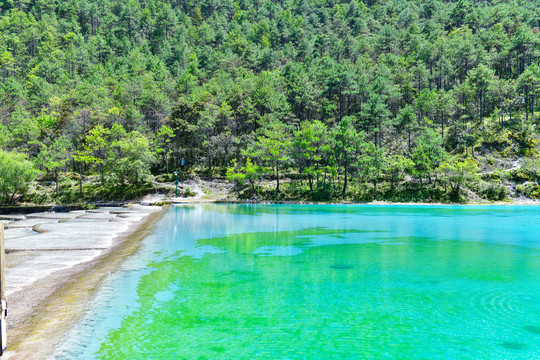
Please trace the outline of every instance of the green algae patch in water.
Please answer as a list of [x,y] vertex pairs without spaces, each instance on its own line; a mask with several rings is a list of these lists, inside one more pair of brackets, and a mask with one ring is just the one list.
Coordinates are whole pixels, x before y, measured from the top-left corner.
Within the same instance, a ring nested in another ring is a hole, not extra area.
[[254,206],[242,212],[236,204],[229,213],[226,205],[204,205],[197,207],[171,209],[139,255],[129,261],[121,272],[113,275],[96,300],[96,305],[72,332],[70,338],[57,349],[56,358],[98,359],[509,359],[530,359],[540,354],[540,244],[537,238],[540,208],[506,208],[502,218],[493,208],[432,207],[379,207],[353,206],[347,211],[338,206],[311,206],[307,209],[297,206]]
[[[273,250],[298,250],[311,244],[318,237],[325,237],[328,239],[344,239],[346,234],[350,236],[361,234],[372,233],[372,231],[351,229],[330,229],[317,227],[319,228],[309,228],[291,231],[264,232],[244,233],[222,236],[206,239],[201,239],[196,242],[201,246],[212,246],[220,250],[241,254],[264,253],[271,254]],[[341,240],[336,241],[341,244]]]

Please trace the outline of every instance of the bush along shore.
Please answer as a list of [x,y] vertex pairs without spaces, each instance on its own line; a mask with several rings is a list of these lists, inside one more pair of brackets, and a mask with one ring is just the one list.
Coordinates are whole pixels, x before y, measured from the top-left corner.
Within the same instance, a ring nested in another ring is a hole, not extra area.
[[[122,206],[131,202],[140,202],[146,204],[161,204],[174,201],[187,202],[209,201],[222,202],[246,202],[256,197],[259,202],[279,202],[362,203],[370,202],[413,203],[534,203],[539,201],[540,194],[538,161],[532,161],[527,158],[504,162],[500,159],[478,157],[470,160],[445,162],[436,169],[436,173],[428,178],[416,178],[410,169],[397,169],[387,164],[379,176],[366,183],[361,177],[339,173],[322,172],[310,179],[291,168],[287,168],[278,176],[258,168],[256,173],[239,166],[223,169],[209,177],[206,170],[196,171],[190,168],[180,176],[177,185],[174,174],[163,174],[151,176],[139,184],[128,185],[102,184],[98,176],[88,176],[82,185],[65,175],[61,174],[58,191],[53,181],[41,179],[28,184],[26,190],[15,197],[17,203],[0,206],[0,214],[52,211],[60,212],[81,209],[91,209],[103,206]],[[485,162],[485,167],[481,170],[477,163]],[[491,165],[492,171],[484,170]]]
[[276,201],[326,201],[461,202],[539,199],[540,74],[540,8],[535,1],[406,0],[400,1],[219,1],[105,0],[98,2],[51,3],[15,1],[0,1],[0,204],[67,204],[100,201],[129,201],[155,192],[177,197],[176,176],[182,188],[177,196],[212,197],[210,187],[222,198],[230,186],[229,199],[257,198]]

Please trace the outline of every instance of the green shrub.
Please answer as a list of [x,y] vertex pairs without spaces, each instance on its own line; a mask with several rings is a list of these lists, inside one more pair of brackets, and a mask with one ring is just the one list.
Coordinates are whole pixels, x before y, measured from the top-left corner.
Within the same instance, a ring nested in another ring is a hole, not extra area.
[[529,180],[538,182],[540,179],[540,159],[536,158],[528,158],[524,159],[522,164],[520,170],[523,175],[523,177],[527,178]]
[[25,154],[0,150],[0,203],[12,203],[17,195],[23,195],[29,190],[29,185],[35,178],[37,173],[32,162],[28,161]]
[[480,186],[479,193],[484,199],[492,201],[502,201],[507,198],[509,193],[507,187],[501,184],[485,183]]
[[498,168],[494,170],[492,171],[494,172],[484,174],[482,175],[482,179],[486,181],[498,183],[509,179],[512,178],[512,173],[511,175],[508,171]]
[[523,196],[536,199],[540,198],[540,187],[538,184],[534,183],[527,183],[523,184],[517,185],[516,189],[517,193]]
[[190,189],[192,188],[188,186],[185,190],[183,195],[185,196],[183,197],[193,197],[197,194]]
[[158,182],[166,183],[169,182],[175,182],[176,178],[174,174],[175,173],[167,173],[165,174],[161,174],[156,176],[155,179]]

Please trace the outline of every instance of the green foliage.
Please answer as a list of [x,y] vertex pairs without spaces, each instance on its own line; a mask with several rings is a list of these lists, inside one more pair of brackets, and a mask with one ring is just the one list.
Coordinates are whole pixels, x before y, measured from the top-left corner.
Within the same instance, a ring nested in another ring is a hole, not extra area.
[[[410,203],[423,203],[444,202],[449,200],[445,198],[445,191],[439,187],[427,187],[417,183],[405,183],[402,187],[394,189],[389,188],[384,194],[386,200],[395,202]],[[369,201],[369,198],[365,199]]]
[[245,166],[240,167],[235,158],[233,161],[233,166],[227,169],[227,177],[229,181],[235,182],[235,188],[239,191],[245,180],[247,179],[251,185],[251,189],[252,193],[256,193],[255,192],[256,181],[261,177],[259,166],[253,163],[251,159],[247,157]]
[[8,142],[9,136],[8,130],[7,129],[4,125],[0,123],[0,149],[4,147],[4,145]]
[[524,159],[520,169],[523,174],[529,179],[532,181],[537,181],[535,182],[540,183],[540,159],[538,158],[527,158],[525,159]]
[[165,169],[168,174],[169,171],[169,166],[170,158],[173,152],[173,146],[172,141],[175,136],[172,128],[165,125],[160,128],[160,129],[155,135],[153,144],[156,155],[160,157],[162,163],[165,163]]
[[384,149],[376,147],[373,143],[366,143],[364,147],[364,151],[363,155],[359,157],[358,164],[360,176],[363,179],[373,184],[373,189],[374,199],[377,195],[377,185],[379,181],[386,166],[386,157]]
[[524,126],[517,132],[510,132],[509,137],[514,144],[513,153],[522,156],[529,156],[527,157],[536,156],[538,153],[537,146],[539,142],[537,135],[532,130],[530,126]]
[[126,181],[134,185],[147,181],[151,174],[150,169],[155,160],[155,155],[150,149],[150,142],[146,137],[136,131],[125,134],[121,133],[121,137],[114,140],[111,144],[112,149],[109,153],[107,164],[107,169],[114,182],[123,185]]
[[540,185],[539,185],[535,183],[526,183],[524,184],[520,184],[516,186],[516,189],[517,193],[521,195],[529,198],[540,199]]
[[98,125],[90,130],[86,136],[83,145],[73,157],[77,161],[90,166],[99,166],[101,170],[106,160],[107,152],[109,150],[110,144],[107,139],[110,134],[110,130],[107,129],[100,125]]
[[186,197],[192,197],[196,195],[197,194],[190,189],[192,188],[188,186],[185,190],[183,196]]
[[358,162],[366,143],[365,135],[364,132],[359,132],[355,129],[354,124],[355,118],[351,117],[344,117],[340,122],[334,136],[335,136],[335,155],[337,164],[343,168],[344,180],[342,192],[344,195],[347,191],[348,179],[349,174],[357,170]]
[[100,174],[103,186],[107,179],[114,184],[124,185],[126,181],[132,184],[137,184],[145,181],[150,174],[150,169],[155,160],[156,153],[150,150],[150,141],[143,135],[136,131],[127,132],[122,125],[114,123],[110,130],[99,125],[91,129],[86,136],[82,148],[72,157],[77,161],[95,167]]
[[36,171],[32,162],[28,161],[25,154],[0,150],[0,203],[6,204],[13,203],[17,195],[23,195],[28,191],[29,185],[34,179],[36,175]]
[[446,153],[458,154],[534,157],[538,155],[538,106],[540,95],[540,34],[537,29],[540,10],[536,1],[370,1],[234,2],[129,0],[122,2],[107,0],[96,2],[0,2],[0,147],[25,154],[57,181],[63,171],[100,176],[101,186],[108,187],[138,183],[148,175],[151,164],[155,173],[176,168],[184,157],[192,170],[205,169],[208,175],[224,174],[234,159],[250,158],[259,175],[273,173],[278,192],[281,178],[294,174],[296,186],[310,186],[298,191],[299,196],[354,196],[354,191],[368,194],[360,183],[368,182],[375,186],[386,179],[394,192],[408,170],[407,157],[414,163],[413,176],[431,181],[438,166],[446,160]]
[[[478,192],[481,196],[487,200],[492,201],[503,201],[508,197],[509,193],[508,188],[505,186],[500,184],[492,183],[480,182],[478,186]],[[518,189],[519,187],[521,185],[518,185]]]
[[276,177],[276,192],[280,192],[280,169],[282,170],[286,166],[289,159],[289,153],[288,151],[291,145],[290,138],[290,131],[286,125],[279,121],[275,120],[266,124],[263,128],[261,128],[260,134],[247,151],[247,154],[255,158],[257,158],[274,172]]
[[307,175],[309,181],[310,191],[313,191],[313,178],[316,177],[324,171],[325,166],[329,163],[332,149],[331,146],[331,138],[327,126],[316,119],[314,122],[304,121],[298,130],[293,133],[293,146],[292,155],[302,174]]
[[471,159],[466,159],[462,161],[454,160],[444,161],[437,169],[438,178],[444,186],[449,188],[450,193],[453,200],[460,200],[460,190],[464,187],[471,185],[479,180],[478,169],[477,163]]
[[56,195],[58,196],[59,189],[58,180],[58,175],[59,171],[65,169],[70,157],[71,143],[69,139],[63,135],[54,140],[54,142],[48,146],[44,144],[42,144],[40,151],[37,157],[37,163],[42,170],[54,174],[56,185]]
[[246,178],[246,175],[238,165],[237,160],[233,158],[232,166],[227,169],[226,175],[228,180],[235,183],[235,189],[239,190],[241,185],[243,185]]
[[414,113],[414,109],[410,105],[401,109],[401,110],[398,116],[398,123],[400,127],[404,128],[407,132],[407,140],[409,154],[411,151],[411,138],[413,134],[417,129],[419,125],[417,121],[416,115]]
[[419,179],[426,178],[430,180],[435,170],[439,165],[445,159],[447,155],[442,145],[442,138],[431,129],[427,128],[418,138],[412,154],[412,159],[415,165],[414,169],[414,173]]
[[411,174],[414,167],[414,163],[412,160],[405,157],[401,155],[392,155],[387,157],[387,165],[385,169],[385,174],[393,189],[397,186],[398,183],[405,180],[406,175]]

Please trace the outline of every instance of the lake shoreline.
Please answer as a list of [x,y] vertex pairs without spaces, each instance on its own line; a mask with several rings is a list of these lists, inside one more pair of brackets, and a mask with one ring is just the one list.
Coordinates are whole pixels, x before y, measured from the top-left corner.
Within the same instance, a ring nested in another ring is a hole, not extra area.
[[[253,204],[334,205],[404,206],[522,206],[540,205],[539,201],[522,201],[479,203],[400,203],[377,201],[365,203],[343,202],[272,201],[262,201],[255,203],[222,199],[208,201],[187,198],[167,201],[161,210],[147,215],[128,230],[117,236],[111,246],[94,260],[78,264],[70,268],[53,274],[42,281],[38,281],[25,289],[17,292],[8,298],[11,316],[23,315],[8,328],[8,349],[4,356],[7,359],[44,359],[65,334],[67,330],[73,326],[83,313],[89,301],[108,274],[115,271],[127,257],[134,254],[140,247],[142,240],[151,232],[170,204],[178,205],[204,203]],[[20,310],[15,310],[16,305]]]
[[82,262],[71,267],[54,273],[33,283],[29,286],[8,296],[9,311],[8,316],[8,347],[3,358],[10,359],[45,359],[62,338],[67,330],[73,326],[83,313],[92,297],[99,288],[104,279],[119,268],[124,260],[138,251],[144,238],[152,231],[155,225],[166,211],[168,206],[163,206],[160,210],[147,213],[141,220],[131,222],[128,229],[115,236],[110,245],[98,256],[90,261]]

